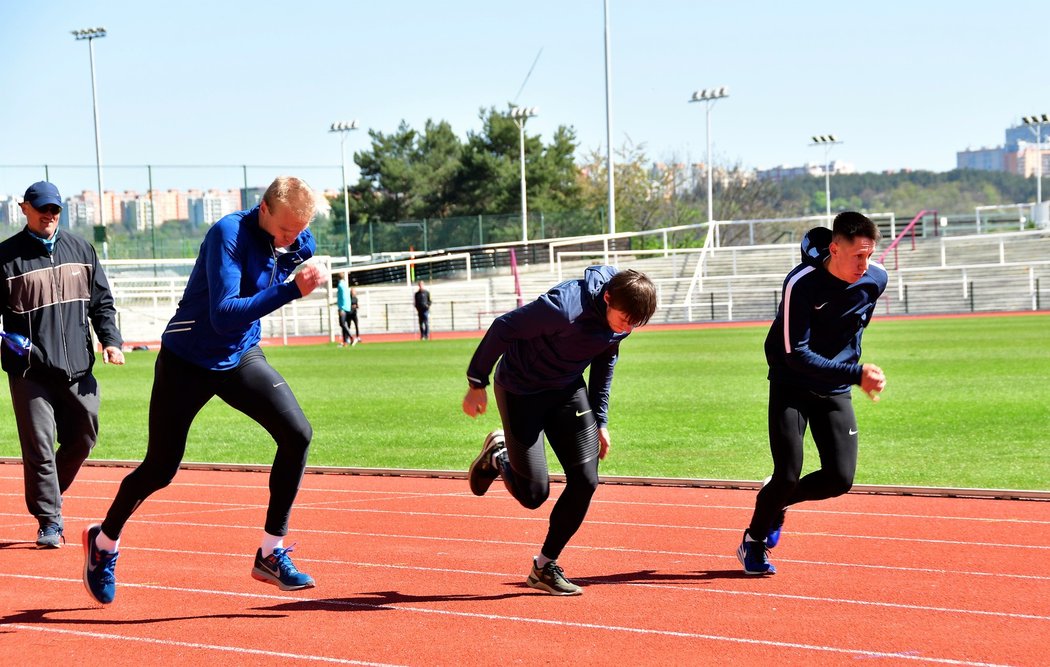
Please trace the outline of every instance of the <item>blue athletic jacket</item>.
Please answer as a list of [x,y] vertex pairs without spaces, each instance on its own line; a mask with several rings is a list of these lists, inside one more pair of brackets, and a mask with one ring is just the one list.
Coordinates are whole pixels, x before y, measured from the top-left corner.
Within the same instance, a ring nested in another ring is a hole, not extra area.
[[534,301],[501,316],[492,323],[472,358],[466,375],[472,387],[483,387],[489,384],[489,375],[498,358],[502,356],[494,380],[506,391],[516,394],[531,394],[546,390],[565,388],[582,378],[583,371],[589,366],[589,399],[599,427],[607,425],[610,389],[620,341],[630,334],[614,333],[608,326],[604,296],[606,283],[618,270],[609,266],[592,266],[585,270],[583,279],[563,281]]
[[832,236],[831,229],[820,227],[808,231],[801,244],[802,262],[788,273],[784,282],[782,300],[765,342],[765,353],[769,366],[768,379],[810,390],[823,395],[848,393],[852,384],[859,384],[861,379],[861,340],[863,331],[872,317],[877,300],[887,286],[887,273],[878,263],[871,263],[863,278],[851,284],[836,277],[826,270],[823,262],[830,254],[828,249]]
[[305,229],[286,252],[279,252],[273,245],[273,237],[259,227],[259,206],[249,210],[232,213],[219,220],[206,233],[182,298],[162,337],[162,346],[188,362],[213,370],[226,370],[237,366],[243,354],[259,343],[261,336],[260,319],[302,295],[294,282],[284,282],[298,266],[314,254],[315,242],[309,230]]

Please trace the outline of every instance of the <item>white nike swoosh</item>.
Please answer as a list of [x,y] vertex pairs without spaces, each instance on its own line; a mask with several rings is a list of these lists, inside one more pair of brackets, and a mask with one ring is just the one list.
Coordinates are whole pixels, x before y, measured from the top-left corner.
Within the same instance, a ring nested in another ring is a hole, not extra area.
[[581,412],[577,411],[576,414],[577,417],[581,416],[590,412],[592,411],[590,410],[586,410],[588,411]]
[[859,431],[855,429],[850,429],[849,431],[849,435],[856,435]]
[[826,302],[818,306],[814,306],[814,310],[819,310],[825,307],[828,303],[829,302]]
[[276,388],[287,383],[283,382],[280,382],[272,385],[275,389]]

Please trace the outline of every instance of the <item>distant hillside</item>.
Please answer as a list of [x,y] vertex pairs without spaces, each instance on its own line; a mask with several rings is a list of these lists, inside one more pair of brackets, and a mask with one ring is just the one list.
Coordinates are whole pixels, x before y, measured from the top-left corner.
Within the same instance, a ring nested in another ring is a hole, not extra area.
[[[892,211],[900,215],[912,214],[924,209],[935,209],[944,214],[972,214],[977,205],[1024,203],[1036,201],[1036,179],[1007,173],[969,170],[954,170],[947,172],[904,172],[888,174],[870,173],[831,176],[830,185],[833,210],[856,209],[872,212]],[[821,177],[804,177],[781,182],[777,188],[781,199],[773,206],[783,214],[800,215],[820,214],[824,211],[825,179]],[[1050,179],[1044,178],[1044,199],[1050,198]]]

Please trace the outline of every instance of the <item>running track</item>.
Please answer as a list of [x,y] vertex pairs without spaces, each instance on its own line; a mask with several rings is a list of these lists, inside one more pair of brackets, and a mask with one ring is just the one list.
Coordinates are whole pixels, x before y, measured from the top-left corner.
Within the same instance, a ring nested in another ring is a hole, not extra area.
[[612,664],[617,665],[1045,665],[1050,625],[1050,502],[855,494],[790,510],[783,540],[772,555],[780,573],[770,578],[744,577],[733,554],[753,504],[754,491],[674,487],[602,485],[586,523],[560,559],[568,574],[586,587],[581,597],[555,598],[523,586],[529,559],[543,538],[551,500],[537,513],[524,510],[497,484],[484,499],[471,496],[463,479],[307,474],[292,519],[295,562],[318,580],[318,588],[288,594],[249,578],[267,495],[264,473],[186,470],[143,505],[124,531],[115,603],[103,608],[88,597],[81,584],[81,529],[101,518],[127,468],[86,467],[65,498],[67,545],[55,551],[33,549],[36,524],[23,507],[21,465],[0,465],[0,569],[4,578],[0,609],[0,657],[4,664],[135,665],[155,664],[356,665]]

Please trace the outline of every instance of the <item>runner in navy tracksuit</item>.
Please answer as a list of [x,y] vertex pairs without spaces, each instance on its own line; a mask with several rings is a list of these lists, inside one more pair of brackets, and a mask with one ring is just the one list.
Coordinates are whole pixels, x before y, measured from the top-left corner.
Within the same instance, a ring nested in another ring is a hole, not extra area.
[[[564,577],[556,561],[565,545],[581,525],[598,482],[598,460],[605,457],[609,447],[608,420],[609,395],[620,343],[634,328],[646,324],[656,308],[656,290],[651,280],[633,269],[619,272],[611,266],[588,267],[583,279],[561,282],[535,301],[495,319],[472,357],[467,374],[470,387],[463,401],[463,411],[471,417],[486,411],[489,376],[498,358],[503,357],[495,373],[494,393],[504,428],[490,433],[470,470],[470,486],[475,495],[483,495],[496,477],[501,475],[509,491],[525,508],[536,509],[549,497],[549,482],[543,440],[545,434],[566,474],[566,486],[551,513],[549,531],[539,555],[534,559],[527,585],[557,595],[579,595],[583,590]],[[583,370],[590,366],[589,383],[584,383]]]
[[[881,235],[872,221],[858,212],[845,212],[836,216],[832,230],[817,228],[808,231],[801,245],[802,262],[785,277],[781,306],[765,340],[770,386],[768,414],[770,447],[774,464],[773,474],[758,494],[752,519],[737,554],[747,574],[775,574],[775,567],[768,561],[768,550],[778,543],[786,507],[800,502],[830,498],[846,493],[852,486],[857,461],[858,431],[850,394],[851,385],[858,385],[875,401],[886,384],[882,369],[872,364],[860,364],[862,335],[887,284],[887,273],[880,265],[869,262]],[[803,437],[808,424],[822,467],[800,479],[803,460]]]
[[277,450],[269,477],[270,497],[261,544],[251,576],[289,591],[314,586],[313,579],[295,568],[283,544],[291,509],[305,468],[312,429],[284,378],[270,366],[259,346],[261,335],[260,318],[309,293],[326,281],[325,271],[314,265],[303,266],[289,283],[284,281],[314,253],[315,242],[307,227],[315,212],[314,193],[305,182],[293,177],[279,177],[269,186],[259,207],[225,216],[208,230],[178,308],[163,334],[149,408],[149,438],[145,460],[123,480],[103,524],[90,526],[83,532],[86,557],[84,580],[89,593],[101,603],[111,602],[115,594],[114,570],[120,535],[131,515],[148,496],[172,482],[184,455],[188,432],[196,415],[214,395],[263,426],[276,442]]

